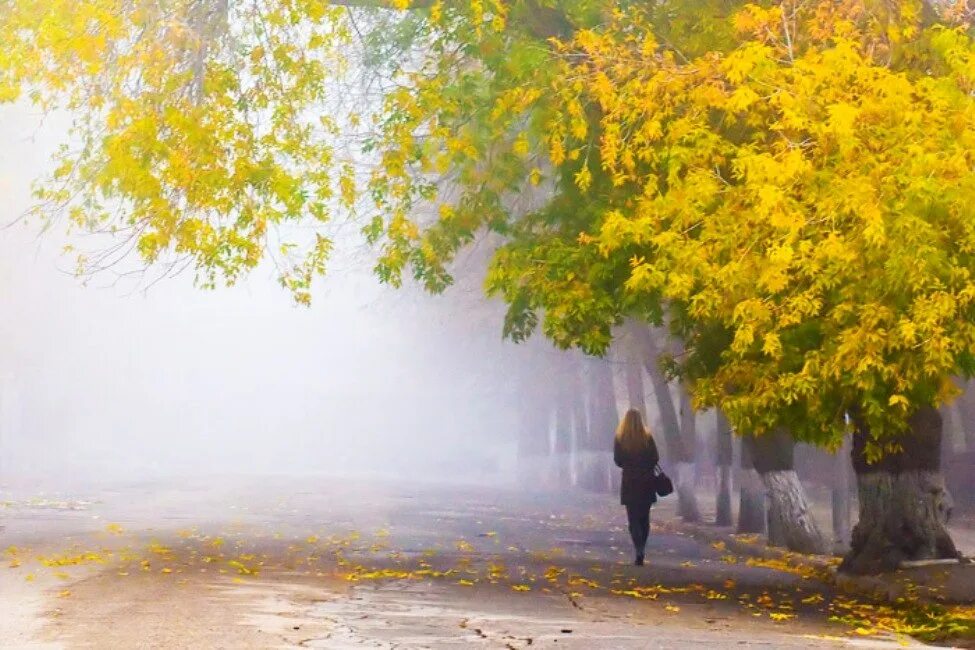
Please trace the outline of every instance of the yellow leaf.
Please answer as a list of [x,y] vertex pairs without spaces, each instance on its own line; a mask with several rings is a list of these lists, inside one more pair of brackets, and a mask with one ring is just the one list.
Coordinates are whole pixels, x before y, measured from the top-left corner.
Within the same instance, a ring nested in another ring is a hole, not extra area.
[[905,396],[897,394],[893,394],[889,399],[888,404],[890,406],[895,406],[900,405],[906,407],[909,405],[909,402]]

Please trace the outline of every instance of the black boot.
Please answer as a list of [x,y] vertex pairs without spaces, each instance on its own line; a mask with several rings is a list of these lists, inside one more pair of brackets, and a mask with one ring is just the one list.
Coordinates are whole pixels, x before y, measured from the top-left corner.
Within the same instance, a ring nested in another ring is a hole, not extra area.
[[644,564],[644,554],[641,553],[636,555],[635,564],[637,566],[643,566]]

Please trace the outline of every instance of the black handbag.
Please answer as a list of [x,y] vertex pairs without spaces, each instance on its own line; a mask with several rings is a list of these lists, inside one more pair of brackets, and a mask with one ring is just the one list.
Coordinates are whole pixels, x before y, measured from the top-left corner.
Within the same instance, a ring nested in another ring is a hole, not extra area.
[[674,489],[673,482],[666,474],[658,464],[654,467],[653,483],[653,489],[656,495],[660,497],[665,497],[673,493]]

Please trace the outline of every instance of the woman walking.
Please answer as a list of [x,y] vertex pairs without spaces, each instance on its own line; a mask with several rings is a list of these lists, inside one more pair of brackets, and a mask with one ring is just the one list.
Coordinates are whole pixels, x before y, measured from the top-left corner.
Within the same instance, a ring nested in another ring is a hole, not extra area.
[[625,415],[617,429],[614,442],[614,458],[616,465],[622,468],[621,495],[621,504],[626,507],[630,533],[636,554],[635,564],[641,567],[644,563],[645,549],[650,529],[650,510],[656,499],[654,488],[654,478],[655,468],[659,461],[659,455],[654,439],[644,425],[640,411],[631,408]]

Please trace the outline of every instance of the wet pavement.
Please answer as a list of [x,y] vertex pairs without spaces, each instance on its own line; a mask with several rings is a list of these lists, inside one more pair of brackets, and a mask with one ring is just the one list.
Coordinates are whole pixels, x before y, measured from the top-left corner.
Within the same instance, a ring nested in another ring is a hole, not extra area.
[[0,605],[5,605],[0,647],[189,647],[444,648],[477,646],[507,648],[875,647],[913,645],[908,639],[852,634],[850,626],[828,621],[844,603],[816,573],[738,556],[717,544],[701,543],[682,533],[669,500],[656,509],[645,567],[633,567],[624,514],[614,495],[578,493],[532,494],[510,487],[447,485],[326,478],[261,477],[95,485],[42,494],[32,485],[8,486],[1,497],[6,568],[0,567]]

